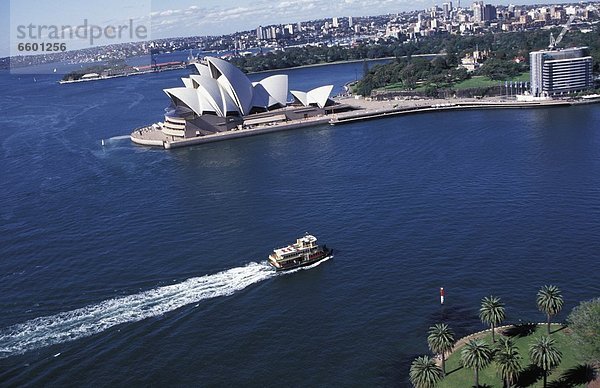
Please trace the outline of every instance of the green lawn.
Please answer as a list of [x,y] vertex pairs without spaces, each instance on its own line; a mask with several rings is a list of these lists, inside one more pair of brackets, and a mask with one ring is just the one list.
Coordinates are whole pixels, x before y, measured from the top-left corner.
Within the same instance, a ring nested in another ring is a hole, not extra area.
[[[471,78],[456,84],[449,86],[453,89],[457,90],[461,89],[480,88],[498,86],[500,82],[496,80],[492,80],[487,77],[483,76],[474,76]],[[394,91],[395,90],[404,90],[404,85],[399,81],[398,83],[393,83],[377,89],[378,90]],[[519,82],[523,81],[524,82],[530,80],[530,72],[525,72],[518,76],[508,80],[508,81]],[[414,90],[421,91],[425,89],[422,85]],[[504,81],[501,81],[501,84],[504,85]]]
[[[478,88],[498,86],[500,81],[503,86],[505,81],[492,80],[487,77],[483,76],[474,76],[471,78],[453,85],[453,89],[461,89]],[[530,80],[530,72],[525,72],[518,76],[506,81],[517,81],[517,82]]]
[[377,90],[404,90],[404,86],[403,86],[402,82],[397,82],[399,83],[395,83],[387,85]]
[[[562,360],[560,366],[551,372],[548,378],[548,387],[585,387],[586,368],[580,365],[576,358],[576,350],[571,341],[568,328],[560,325],[551,325],[551,336],[562,353]],[[524,325],[522,330],[515,329],[510,333],[522,357],[522,365],[524,369],[520,376],[518,387],[543,387],[542,373],[530,363],[529,354],[529,346],[535,338],[546,334],[547,327],[543,326],[532,327],[530,332]],[[460,348],[449,357],[446,363],[447,376],[437,387],[470,387],[474,385],[474,371],[460,366]],[[481,387],[503,387],[501,379],[497,376],[495,363],[493,363],[479,373],[479,382]],[[491,344],[491,332],[482,338]]]

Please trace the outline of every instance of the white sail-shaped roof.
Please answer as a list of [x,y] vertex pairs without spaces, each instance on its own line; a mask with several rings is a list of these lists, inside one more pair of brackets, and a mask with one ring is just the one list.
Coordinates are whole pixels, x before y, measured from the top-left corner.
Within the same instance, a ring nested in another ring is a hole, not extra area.
[[212,57],[208,57],[207,60],[211,75],[211,77],[216,79],[230,95],[235,102],[242,114],[246,115],[250,112],[252,105],[253,89],[252,84],[245,74],[236,67],[224,60]]
[[296,100],[302,104],[302,105],[307,106],[309,105],[308,102],[307,92],[291,90],[290,92],[295,99]]
[[332,85],[326,85],[310,90],[307,94],[307,99],[308,104],[317,104],[320,108],[324,108],[326,105],[332,90],[334,86]]
[[198,88],[199,79],[204,78],[198,75],[192,74],[194,75],[190,75],[189,77],[192,82],[193,88]]
[[199,74],[200,75],[206,77],[211,77],[211,73],[209,68],[207,65],[199,63],[194,63],[194,65]]
[[227,115],[233,114],[237,115],[241,115],[240,109],[239,108],[228,93],[219,85],[221,93],[221,97],[223,109],[224,114]]
[[196,89],[183,87],[164,89],[164,91],[173,101],[177,106],[182,104],[190,109],[198,115],[202,115],[206,113],[210,113],[219,114],[218,110],[215,109],[211,100],[205,96],[205,93]]
[[220,115],[221,111],[220,113],[218,106],[219,105],[215,106],[215,102],[213,98],[204,93],[204,91],[200,89],[195,89],[198,96],[198,100],[202,110],[202,114],[209,113]]
[[212,105],[219,116],[226,116],[229,114],[239,115],[239,109],[231,97],[218,82],[218,81],[212,78],[204,77],[197,75],[191,75],[190,77],[194,83],[195,86]]
[[224,116],[222,108],[222,101],[220,89],[217,81],[211,78],[204,77],[197,75],[191,75],[190,77],[193,81],[199,93],[201,93],[203,98],[209,102],[215,112],[220,116]]
[[182,103],[198,115],[202,115],[202,109],[198,100],[198,95],[195,89],[183,87],[178,87],[176,88],[164,89],[163,91],[171,98],[176,105],[181,105],[180,102]]
[[[264,79],[259,82],[269,95],[273,98],[275,102],[280,104],[284,107],[287,103],[288,89],[288,75],[274,75]],[[270,107],[274,104],[269,104]]]
[[[252,83],[244,73],[228,62],[218,58],[206,57],[206,64],[198,63],[193,64],[200,75],[194,74],[181,79],[185,87],[167,89],[163,90],[177,106],[184,106],[199,115],[207,113],[214,114],[221,117],[236,115],[247,116],[253,109],[266,110],[287,106],[288,93],[288,75],[276,75],[270,76],[258,82]],[[304,106],[316,105],[323,109],[329,101],[329,96],[333,89],[333,85],[327,85],[306,92],[298,91],[290,91],[294,98]]]
[[267,110],[274,106],[279,106],[279,102],[272,96],[268,92],[261,83],[257,82],[258,83],[253,83],[254,87],[253,92],[252,107],[261,108]]
[[308,106],[312,104],[315,104],[321,108],[324,108],[326,105],[332,90],[333,90],[333,85],[326,85],[310,90],[309,92],[295,91],[290,91],[294,98],[305,106]]

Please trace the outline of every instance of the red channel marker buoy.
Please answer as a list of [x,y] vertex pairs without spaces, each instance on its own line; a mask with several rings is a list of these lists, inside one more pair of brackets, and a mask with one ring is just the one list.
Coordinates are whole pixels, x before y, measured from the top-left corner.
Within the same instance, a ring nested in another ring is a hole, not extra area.
[[445,294],[444,289],[442,286],[440,289],[440,302],[442,306],[444,303]]

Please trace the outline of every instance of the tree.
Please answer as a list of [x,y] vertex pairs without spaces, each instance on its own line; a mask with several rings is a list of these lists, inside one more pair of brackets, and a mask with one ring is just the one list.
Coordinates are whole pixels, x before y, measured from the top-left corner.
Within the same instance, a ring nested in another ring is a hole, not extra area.
[[550,336],[550,322],[551,316],[558,314],[561,310],[563,306],[563,298],[558,287],[553,285],[544,285],[539,291],[537,295],[537,301],[538,309],[543,312],[547,314],[547,332]]
[[481,340],[470,340],[464,347],[461,353],[461,359],[464,366],[475,371],[475,386],[479,387],[478,373],[480,369],[484,368],[489,365],[493,357],[493,353],[491,348],[488,344]]
[[364,59],[363,62],[363,77],[366,77],[369,73],[369,67],[368,63],[366,59]]
[[521,65],[510,61],[493,58],[487,60],[477,73],[479,75],[483,75],[488,77],[493,80],[506,80],[518,76],[522,72]]
[[500,337],[496,347],[495,360],[498,373],[503,380],[505,388],[511,387],[522,370],[521,360],[522,358],[518,351],[518,349],[510,338],[502,336]]
[[543,369],[544,373],[543,378],[543,387],[546,388],[547,384],[547,376],[549,371],[560,364],[562,357],[562,353],[556,348],[554,340],[548,336],[541,336],[535,340],[535,342],[530,346],[529,353],[532,363]]
[[442,370],[444,377],[446,372],[445,367],[445,353],[450,352],[452,349],[455,341],[454,334],[450,328],[445,324],[436,324],[429,329],[427,340],[430,349],[433,353],[437,353],[441,354],[442,360]]
[[571,338],[577,343],[580,354],[584,361],[591,365],[600,366],[600,298],[596,298],[591,300],[582,302],[572,310],[567,319],[568,324],[573,333]]
[[480,314],[480,318],[482,322],[491,326],[492,334],[492,342],[495,343],[495,327],[502,322],[505,318],[505,310],[504,305],[498,297],[491,296],[489,297],[484,297],[481,302]]
[[443,373],[440,367],[436,364],[434,359],[427,356],[422,356],[415,359],[412,363],[410,368],[409,377],[412,384],[417,388],[432,388],[443,379]]

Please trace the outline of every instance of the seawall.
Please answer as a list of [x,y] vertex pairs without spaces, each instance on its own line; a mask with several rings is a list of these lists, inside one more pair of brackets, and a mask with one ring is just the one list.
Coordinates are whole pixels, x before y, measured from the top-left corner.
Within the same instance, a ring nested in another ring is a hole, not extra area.
[[136,130],[130,136],[131,140],[136,144],[152,146],[159,146],[168,149],[179,148],[189,146],[209,143],[259,135],[268,133],[291,130],[295,129],[320,125],[329,123],[330,118],[327,115],[322,117],[297,120],[281,123],[275,123],[248,129],[235,130],[208,135],[174,141],[170,139],[159,130],[150,126]]
[[284,131],[326,124],[337,125],[361,121],[412,114],[464,110],[503,109],[525,109],[559,107],[565,107],[595,103],[600,103],[600,98],[575,100],[571,99],[557,100],[521,101],[494,99],[484,101],[475,99],[425,100],[418,100],[398,101],[394,100],[382,101],[373,101],[346,97],[335,100],[341,104],[351,106],[354,110],[317,117],[264,124],[256,127],[229,131],[184,139],[177,139],[166,135],[156,126],[149,126],[136,129],[131,133],[130,138],[134,143],[147,146],[157,146],[170,149],[253,136],[280,131]]

